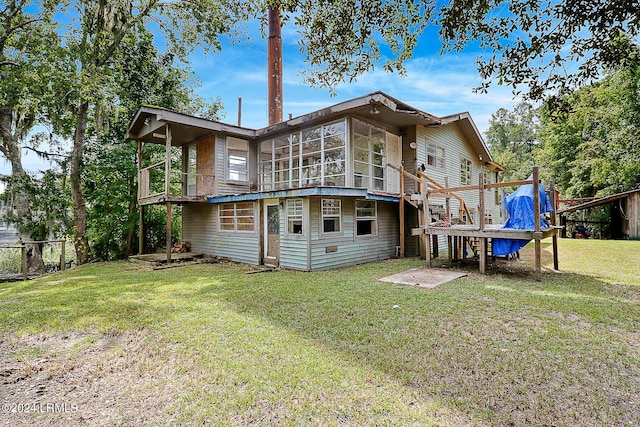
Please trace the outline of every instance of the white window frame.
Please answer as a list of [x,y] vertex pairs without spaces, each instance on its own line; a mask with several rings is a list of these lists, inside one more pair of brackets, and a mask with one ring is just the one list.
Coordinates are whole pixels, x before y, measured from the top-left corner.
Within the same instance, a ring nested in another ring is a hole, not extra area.
[[472,160],[464,156],[460,156],[460,186],[468,186],[472,185],[473,168],[473,164]]
[[[321,230],[323,235],[331,235],[342,234],[342,216],[341,199],[321,199]],[[325,231],[325,219],[331,219],[335,221],[337,218],[338,229],[331,231]],[[332,203],[337,202],[337,206],[330,206],[325,206],[325,202],[328,205],[329,203],[334,204]],[[334,211],[330,212],[328,211],[333,210],[337,208],[337,213]]]
[[[426,146],[426,161],[425,166],[442,170],[445,170],[446,160],[446,153],[445,148],[431,141],[427,141]],[[429,159],[430,156],[434,157],[433,164],[430,164]],[[438,157],[438,153],[439,149],[441,151],[442,155]],[[433,153],[430,153],[430,149],[432,149]]]
[[[344,188],[347,184],[347,165],[348,125],[347,118],[315,126],[260,142],[259,185],[261,191],[268,191],[274,189],[287,189],[307,186],[332,185]],[[313,133],[315,129],[317,134],[317,138],[303,140],[303,136]],[[342,125],[343,130],[338,132],[330,132],[333,125]],[[342,139],[341,145],[326,146],[333,142]],[[288,140],[288,148],[275,142]],[[287,149],[288,154],[283,156],[278,152],[282,149]],[[262,150],[268,149],[271,144],[271,155],[269,160],[267,152]],[[317,147],[313,147],[313,143],[317,143]],[[334,161],[329,161],[333,157]]]
[[[218,230],[222,232],[254,233],[256,228],[255,221],[255,206],[254,202],[231,202],[227,203],[222,203],[218,205]],[[252,228],[250,230],[239,228],[239,224],[251,224]],[[223,221],[226,219],[232,219],[233,228],[229,228],[223,227],[230,223]],[[228,205],[233,205],[233,212],[229,209],[223,209],[223,207]],[[239,215],[238,212],[245,213],[250,210],[250,214]],[[249,219],[252,221],[241,221],[241,219]],[[240,207],[237,205],[248,205],[245,207]]]
[[[377,216],[377,202],[372,200],[355,200],[355,234],[357,238],[364,238],[377,235],[377,223],[378,225]],[[361,215],[361,209],[359,209],[358,204],[363,203],[373,203],[373,215]],[[358,234],[358,223],[366,221],[371,222],[371,233],[365,234]]]
[[[357,119],[353,119],[352,129],[351,133],[352,137],[351,141],[352,149],[352,173],[354,186],[358,188],[366,188],[371,190],[384,191],[387,185],[387,176],[386,171],[388,143],[388,132],[367,122]],[[379,152],[375,150],[372,134],[374,130],[384,135],[383,149]],[[367,147],[356,147],[356,137],[366,138],[367,142]],[[367,153],[366,159],[358,159],[356,150]],[[363,126],[367,127],[367,134],[360,133],[355,130],[359,126]],[[356,173],[357,166],[363,167],[367,170],[367,174],[361,173]],[[383,176],[376,176],[376,170],[380,170]],[[361,182],[357,183],[357,177],[365,181],[366,185]],[[375,158],[380,157],[380,164],[376,164]],[[376,183],[379,183],[381,188],[376,187]]]
[[[304,202],[302,198],[296,198],[294,199],[287,199],[286,202],[286,234],[290,236],[305,236],[304,217]],[[300,233],[293,232],[291,226],[293,222],[299,222],[300,226]]]
[[[249,182],[249,142],[243,139],[232,137],[227,137],[226,144],[226,180],[233,182]],[[246,150],[232,147],[232,142],[237,142],[246,144]]]

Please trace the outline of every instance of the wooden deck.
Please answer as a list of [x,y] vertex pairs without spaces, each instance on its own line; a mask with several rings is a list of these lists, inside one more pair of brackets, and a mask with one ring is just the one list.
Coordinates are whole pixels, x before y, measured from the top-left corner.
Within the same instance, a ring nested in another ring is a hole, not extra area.
[[[462,248],[466,248],[469,239],[477,240],[479,253],[479,273],[484,274],[486,270],[488,251],[488,244],[491,239],[507,239],[535,241],[534,257],[536,278],[541,279],[541,240],[550,237],[552,238],[554,270],[558,270],[558,250],[557,246],[558,232],[562,227],[556,226],[555,197],[555,186],[552,180],[550,184],[551,204],[550,220],[551,226],[544,228],[540,227],[541,210],[540,201],[540,184],[538,167],[534,167],[531,180],[507,183],[485,184],[483,173],[479,174],[478,180],[479,186],[455,187],[448,187],[445,177],[445,187],[433,182],[435,188],[430,188],[425,175],[421,180],[421,187],[422,211],[420,226],[411,230],[411,236],[423,236],[426,252],[427,266],[431,266],[432,251],[431,244],[431,236],[443,235],[448,237],[449,260],[461,257],[457,254]],[[478,212],[485,213],[484,189],[526,184],[533,184],[533,222],[535,229],[529,230],[503,229],[501,224],[492,224],[486,223],[484,215],[480,214],[478,224],[463,224],[437,227],[432,224],[429,212],[429,197],[446,197],[446,215],[449,220],[444,223],[451,224],[451,214],[449,204],[449,198],[457,197],[453,191],[462,190],[478,190],[479,200]],[[466,253],[466,249],[462,249],[462,258]],[[401,220],[401,234],[404,227]],[[403,199],[400,203],[402,212]],[[452,246],[457,249],[452,251]]]
[[455,225],[448,227],[419,227],[411,230],[412,236],[419,236],[423,234],[453,236],[481,238],[498,238],[511,239],[534,240],[544,239],[550,237],[557,236],[558,231],[563,228],[560,226],[553,226],[539,231],[529,230],[503,229],[501,224],[486,224],[482,230],[476,225],[471,224],[469,225]]

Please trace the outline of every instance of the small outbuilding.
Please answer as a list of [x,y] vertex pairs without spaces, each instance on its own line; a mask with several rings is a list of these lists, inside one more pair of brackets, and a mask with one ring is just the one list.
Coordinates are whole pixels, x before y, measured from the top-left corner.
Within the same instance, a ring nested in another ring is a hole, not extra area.
[[578,228],[588,230],[589,237],[608,239],[640,239],[640,189],[635,189],[613,195],[591,200],[577,205],[558,210],[560,217],[560,224],[564,226],[563,237],[571,237]]

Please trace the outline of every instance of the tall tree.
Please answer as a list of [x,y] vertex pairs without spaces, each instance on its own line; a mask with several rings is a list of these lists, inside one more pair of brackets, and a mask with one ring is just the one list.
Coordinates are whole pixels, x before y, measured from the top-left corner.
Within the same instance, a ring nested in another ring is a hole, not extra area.
[[527,85],[529,97],[540,99],[548,92],[567,87],[576,87],[599,77],[607,67],[629,64],[638,59],[637,38],[640,33],[640,8],[637,0],[532,0],[507,2],[503,0],[452,0],[441,2],[434,0],[381,0],[364,2],[353,0],[244,0],[246,7],[256,14],[269,8],[282,10],[284,21],[293,20],[300,34],[299,48],[305,55],[309,68],[305,73],[306,80],[315,85],[333,88],[340,82],[352,80],[374,68],[382,59],[385,70],[403,72],[403,64],[411,57],[420,37],[428,26],[439,27],[443,52],[459,51],[470,45],[484,49],[484,56],[478,57],[477,66],[482,81],[478,89],[484,91],[493,83],[509,85],[520,91],[520,85]]
[[87,131],[91,122],[98,123],[112,109],[116,94],[116,86],[113,64],[123,46],[123,41],[128,35],[144,31],[145,25],[157,25],[164,37],[163,41],[178,60],[184,60],[196,45],[208,49],[220,49],[220,35],[233,32],[233,25],[239,20],[248,18],[233,0],[194,0],[186,2],[163,2],[155,0],[70,0],[56,3],[56,7],[67,13],[72,20],[64,32],[68,56],[75,67],[69,70],[68,78],[72,89],[66,98],[68,109],[71,113],[72,121],[66,123],[68,133],[72,135],[73,143],[70,165],[70,179],[74,216],[74,241],[78,262],[82,264],[88,260],[90,250],[87,235],[87,211],[82,180],[82,169],[85,146],[88,136]]
[[601,81],[569,93],[550,98],[543,111],[540,138],[543,144],[543,149],[540,154],[541,163],[550,170],[569,197],[604,196],[640,187],[640,137],[640,64],[613,72]]
[[505,166],[507,170],[501,175],[504,181],[516,181],[526,179],[531,173],[532,167],[536,164],[535,156],[539,146],[537,135],[540,123],[539,110],[527,102],[522,102],[514,107],[512,111],[502,108],[492,115],[486,137],[495,161]]
[[[8,185],[9,199],[12,210],[11,217],[19,219],[18,228],[21,239],[26,242],[32,240],[32,231],[25,221],[32,213],[29,202],[29,189],[32,185],[32,178],[25,171],[22,164],[22,151],[28,135],[40,118],[51,89],[48,78],[52,73],[54,66],[54,52],[51,47],[56,45],[56,36],[48,14],[43,11],[33,13],[29,11],[33,6],[29,0],[5,2],[1,7],[0,13],[0,151],[11,165],[11,176],[5,179]],[[29,245],[29,266],[31,272],[38,273],[45,270],[38,245]]]
[[[90,123],[87,132],[98,136],[88,139],[84,158],[83,181],[86,199],[89,203],[87,230],[89,240],[92,244],[92,255],[102,259],[110,259],[126,257],[131,253],[138,217],[137,192],[137,143],[124,140],[124,135],[130,120],[141,104],[149,104],[196,115],[208,115],[214,119],[220,103],[210,105],[196,95],[189,83],[189,70],[177,68],[170,54],[161,55],[153,45],[153,38],[150,32],[129,33],[123,40],[123,48],[113,62],[113,68],[117,99],[113,109],[104,122]],[[165,156],[165,147],[151,146],[146,149],[147,155]],[[161,221],[157,234],[164,235],[166,221]],[[150,228],[155,224],[150,221],[147,225],[147,233],[155,233]],[[159,150],[153,154],[154,147]]]

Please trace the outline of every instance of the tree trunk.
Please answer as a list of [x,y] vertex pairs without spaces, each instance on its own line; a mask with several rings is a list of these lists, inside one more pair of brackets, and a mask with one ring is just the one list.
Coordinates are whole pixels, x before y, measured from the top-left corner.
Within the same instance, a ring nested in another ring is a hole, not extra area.
[[[11,207],[14,211],[16,217],[21,218],[27,217],[29,213],[29,198],[27,192],[22,190],[21,186],[25,185],[27,180],[29,179],[21,163],[21,158],[20,133],[27,133],[22,129],[17,129],[18,125],[14,122],[14,110],[9,107],[0,109],[0,134],[1,140],[0,149],[11,165],[12,177],[11,183],[12,201],[13,202]],[[27,243],[27,261],[29,274],[41,275],[45,273],[45,266],[42,258],[42,254],[38,244],[29,245],[28,242],[32,240],[30,234],[22,230],[18,230],[22,242]]]
[[89,106],[89,104],[86,100],[80,107],[77,118],[70,169],[70,179],[74,216],[74,243],[78,265],[85,264],[89,258],[89,242],[86,235],[87,223],[87,216],[85,203],[81,185],[81,170]]
[[[128,210],[128,217],[131,218],[133,214],[137,212],[137,189],[135,185],[135,182],[131,182],[130,185],[129,201]],[[131,255],[133,241],[133,237],[134,229],[135,222],[129,220],[129,224],[127,228],[127,233],[125,246],[124,250],[124,254],[125,258]]]

